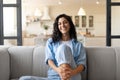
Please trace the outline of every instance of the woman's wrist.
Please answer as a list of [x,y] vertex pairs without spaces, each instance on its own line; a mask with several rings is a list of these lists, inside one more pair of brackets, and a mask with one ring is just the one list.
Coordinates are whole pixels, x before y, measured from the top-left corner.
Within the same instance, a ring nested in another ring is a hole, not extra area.
[[58,74],[59,72],[59,67],[56,67],[55,70]]
[[73,69],[72,74],[73,75],[75,75],[82,72],[84,70],[84,66],[83,65],[79,65],[77,68]]
[[71,75],[72,76],[76,75],[77,74],[77,70],[75,69],[73,69]]

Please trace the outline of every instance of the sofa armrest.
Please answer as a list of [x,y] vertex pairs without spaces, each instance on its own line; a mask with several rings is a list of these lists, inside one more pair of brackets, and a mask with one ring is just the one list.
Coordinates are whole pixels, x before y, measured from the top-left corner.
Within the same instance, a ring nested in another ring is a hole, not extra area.
[[0,48],[0,80],[9,80],[10,69],[9,56],[7,49],[8,48]]

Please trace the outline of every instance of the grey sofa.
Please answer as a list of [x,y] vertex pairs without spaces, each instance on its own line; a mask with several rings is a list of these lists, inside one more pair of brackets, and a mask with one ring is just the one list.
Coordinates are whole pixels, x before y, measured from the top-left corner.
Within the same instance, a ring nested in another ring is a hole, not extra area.
[[[44,62],[45,53],[44,52],[44,47],[40,46],[13,46],[9,47],[1,46],[0,49],[0,80],[17,80],[20,76],[27,75],[39,76],[46,77],[47,75],[47,71],[48,67]],[[84,47],[86,48],[87,58],[87,71],[82,73],[83,80],[120,80],[120,75],[119,77],[120,71],[120,47]]]

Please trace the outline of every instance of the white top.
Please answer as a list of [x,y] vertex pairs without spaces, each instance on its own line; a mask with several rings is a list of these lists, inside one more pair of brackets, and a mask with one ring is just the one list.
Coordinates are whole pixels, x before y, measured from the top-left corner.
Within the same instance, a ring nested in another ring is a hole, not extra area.
[[61,41],[60,44],[65,44],[70,47],[71,47],[71,40],[67,40],[69,41]]

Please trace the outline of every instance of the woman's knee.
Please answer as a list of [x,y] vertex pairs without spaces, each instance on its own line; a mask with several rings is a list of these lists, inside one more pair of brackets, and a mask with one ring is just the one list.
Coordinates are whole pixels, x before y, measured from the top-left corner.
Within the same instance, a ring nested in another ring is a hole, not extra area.
[[72,55],[72,51],[70,47],[69,46],[65,44],[61,44],[58,48],[57,50],[57,54],[60,54],[61,56],[61,53],[66,55],[69,56],[67,55]]

